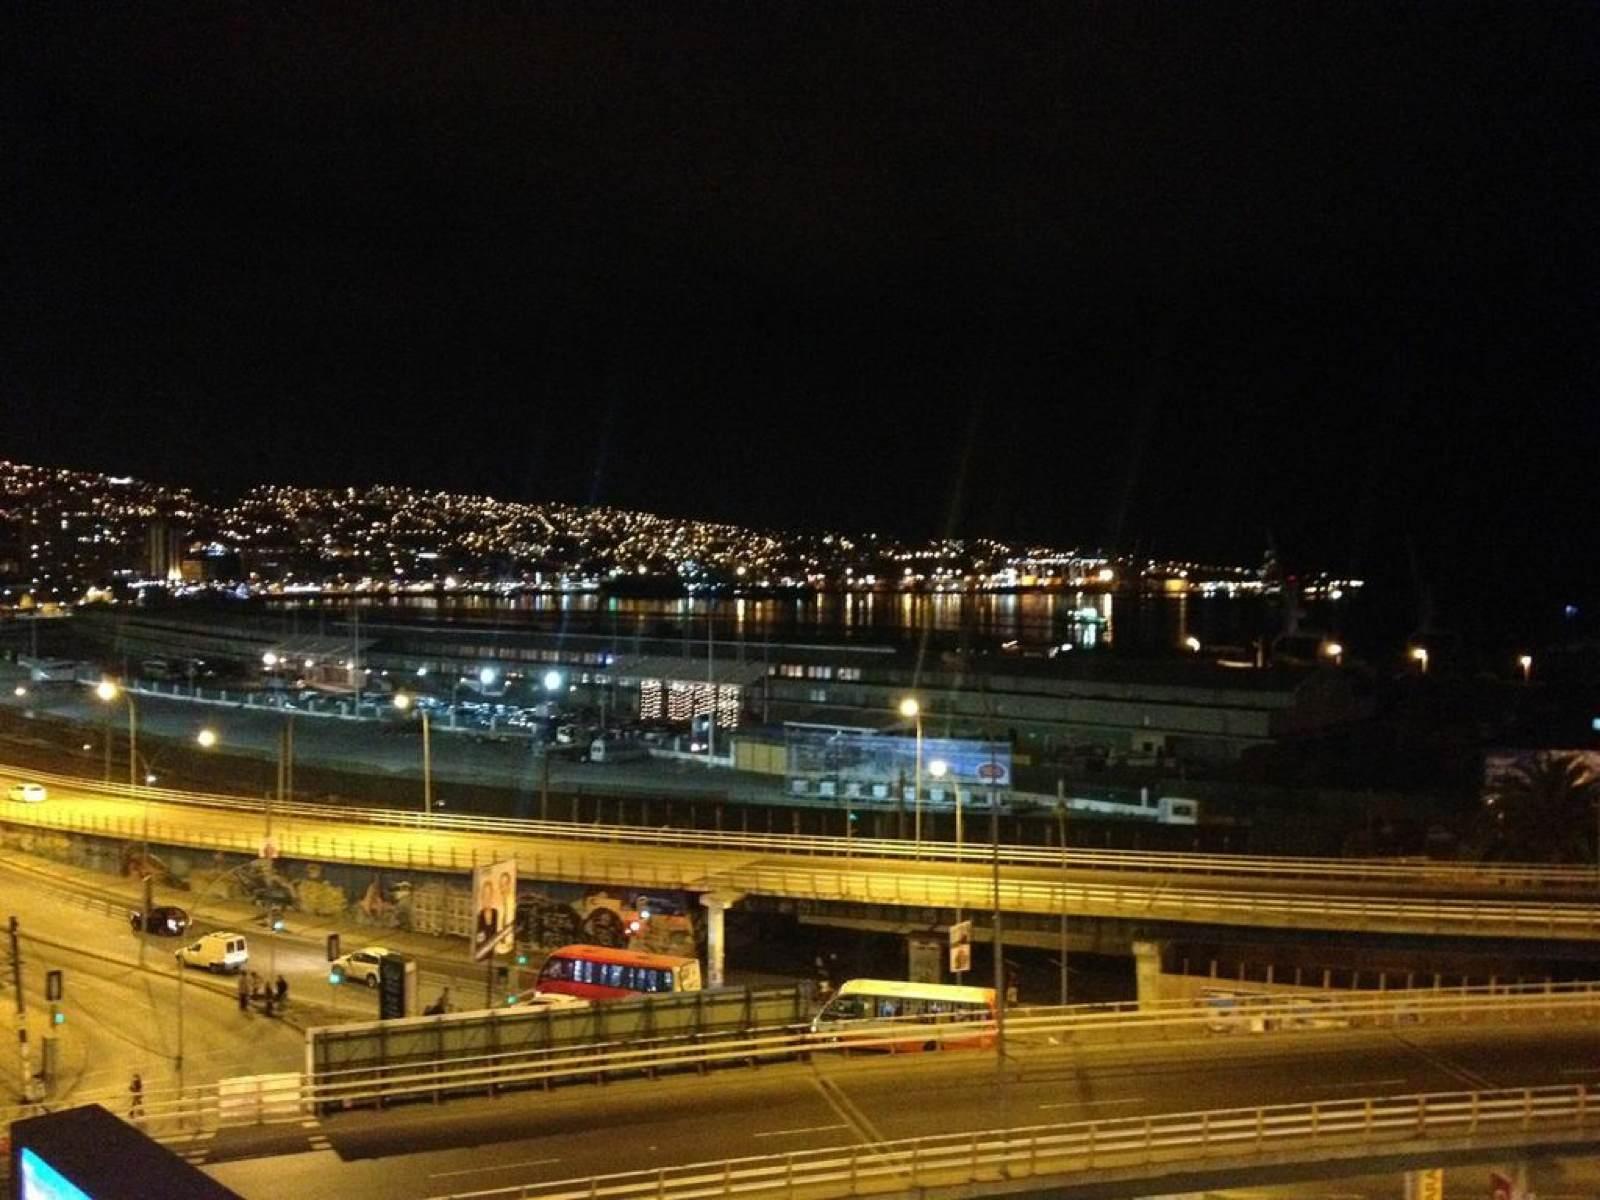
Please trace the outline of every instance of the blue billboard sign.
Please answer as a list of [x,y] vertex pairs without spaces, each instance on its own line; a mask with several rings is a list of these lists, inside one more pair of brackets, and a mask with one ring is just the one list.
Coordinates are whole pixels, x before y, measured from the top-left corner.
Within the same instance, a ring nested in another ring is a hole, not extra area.
[[[822,785],[815,790],[824,795],[887,795],[893,786],[911,786],[917,770],[917,739],[913,736],[879,734],[861,730],[828,728],[795,723],[785,726],[789,778]],[[952,789],[1010,788],[1012,780],[1012,757],[1009,742],[925,737],[922,741],[922,777],[925,790]]]

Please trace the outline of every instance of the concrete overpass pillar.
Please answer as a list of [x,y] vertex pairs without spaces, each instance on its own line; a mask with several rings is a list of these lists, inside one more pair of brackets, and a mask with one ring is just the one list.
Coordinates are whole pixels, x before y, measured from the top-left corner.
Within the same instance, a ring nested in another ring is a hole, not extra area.
[[742,898],[742,894],[718,893],[707,893],[700,896],[700,902],[707,910],[707,987],[722,987],[725,983],[725,933],[724,918],[726,909]]
[[1143,1007],[1166,998],[1163,983],[1162,960],[1162,944],[1157,942],[1133,941],[1132,946],[1136,976],[1136,994],[1139,1005]]

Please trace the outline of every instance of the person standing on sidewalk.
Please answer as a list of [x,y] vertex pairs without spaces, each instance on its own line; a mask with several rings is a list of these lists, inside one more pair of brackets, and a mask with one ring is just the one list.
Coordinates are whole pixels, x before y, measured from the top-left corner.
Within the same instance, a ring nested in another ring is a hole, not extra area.
[[241,971],[239,978],[238,987],[238,1003],[240,1012],[248,1014],[250,1010],[250,1002],[251,998],[249,976]]
[[276,979],[274,989],[277,1002],[280,1007],[285,1006],[289,989],[289,984],[283,975],[279,974]]
[[130,1097],[130,1104],[129,1113],[130,1119],[138,1119],[143,1117],[144,1113],[142,1101],[143,1086],[141,1075],[136,1072],[132,1076],[129,1089]]

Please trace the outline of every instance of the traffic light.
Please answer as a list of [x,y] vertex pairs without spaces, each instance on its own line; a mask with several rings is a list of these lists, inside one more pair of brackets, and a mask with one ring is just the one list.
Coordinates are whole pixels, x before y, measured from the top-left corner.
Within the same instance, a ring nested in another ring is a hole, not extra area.
[[515,961],[518,967],[523,967],[529,964],[529,955],[524,951],[517,953]]
[[62,998],[64,985],[63,980],[63,972],[59,969],[47,970],[45,978],[46,984],[45,992],[47,1001],[53,1003],[57,1002]]
[[66,1014],[58,1009],[53,1012],[52,1020],[55,1025],[64,1025],[66,1020]]
[[339,933],[335,932],[327,935],[326,952],[327,961],[332,962],[341,957],[341,941]]

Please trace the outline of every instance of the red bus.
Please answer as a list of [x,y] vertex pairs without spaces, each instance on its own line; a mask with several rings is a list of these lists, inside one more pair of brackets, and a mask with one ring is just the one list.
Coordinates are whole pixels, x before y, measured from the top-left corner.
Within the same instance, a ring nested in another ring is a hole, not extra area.
[[535,989],[539,994],[565,994],[593,1001],[616,1000],[638,995],[661,994],[702,990],[700,967],[697,959],[637,952],[582,944],[565,946],[552,952],[540,970]]

